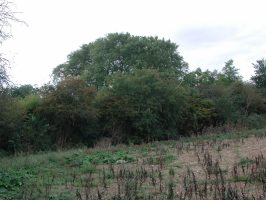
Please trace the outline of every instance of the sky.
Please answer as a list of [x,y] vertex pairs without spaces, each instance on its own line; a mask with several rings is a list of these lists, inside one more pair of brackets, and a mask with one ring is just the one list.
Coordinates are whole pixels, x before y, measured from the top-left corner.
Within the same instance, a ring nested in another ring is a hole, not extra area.
[[18,13],[16,17],[28,23],[12,23],[12,31],[13,37],[4,42],[1,47],[4,56],[10,60],[11,66],[9,72],[12,82],[19,85],[28,84],[40,86],[50,81],[53,68],[62,63],[66,62],[68,54],[76,50],[83,44],[93,42],[98,38],[114,32],[128,32],[133,35],[144,36],[156,36],[170,40],[179,45],[178,50],[180,54],[189,65],[189,69],[193,70],[199,67],[204,70],[221,70],[225,62],[232,58],[240,73],[247,81],[253,74],[253,64],[258,60],[266,57],[266,31],[265,14],[266,0],[260,0],[135,0],[11,0],[15,5],[11,8]]

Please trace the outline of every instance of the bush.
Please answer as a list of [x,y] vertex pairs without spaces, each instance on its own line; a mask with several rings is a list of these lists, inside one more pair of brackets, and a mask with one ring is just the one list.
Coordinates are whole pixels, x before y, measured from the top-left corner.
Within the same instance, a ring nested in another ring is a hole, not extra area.
[[47,122],[49,130],[50,138],[55,145],[62,147],[82,143],[87,145],[92,146],[95,140],[98,137],[97,132],[97,113],[92,104],[96,91],[94,87],[88,87],[84,81],[77,79],[67,79],[61,82],[52,90],[44,93],[43,101],[37,111],[38,116],[43,120]]
[[127,75],[118,74],[112,78],[111,87],[105,89],[99,92],[96,98],[96,105],[99,110],[101,119],[102,126],[104,127],[103,132],[108,133],[113,139],[113,143],[125,142],[128,143],[132,142],[137,143],[151,141],[157,139],[167,139],[175,137],[181,129],[182,121],[182,113],[186,106],[186,94],[182,87],[179,87],[177,81],[155,70],[139,70]]
[[261,115],[254,113],[244,118],[243,119],[243,123],[245,123],[248,127],[248,128],[252,129],[256,129],[265,128],[266,126],[266,114],[261,114]]

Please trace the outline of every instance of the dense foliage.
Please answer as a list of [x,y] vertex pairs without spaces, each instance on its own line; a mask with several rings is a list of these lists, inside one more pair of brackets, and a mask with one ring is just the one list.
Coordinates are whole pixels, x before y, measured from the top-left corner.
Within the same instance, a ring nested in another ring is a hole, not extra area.
[[227,61],[221,71],[203,71],[199,68],[193,71],[188,71],[188,66],[177,50],[178,46],[170,41],[153,37],[145,37],[133,36],[128,33],[114,33],[88,44],[82,45],[80,49],[71,53],[66,62],[56,67],[53,72],[54,84],[50,84],[37,88],[30,85],[15,86],[11,87],[5,84],[6,76],[0,76],[0,149],[9,152],[46,150],[77,145],[86,145],[91,146],[104,137],[110,137],[113,144],[121,143],[138,143],[156,140],[173,139],[192,134],[200,134],[207,129],[229,125],[236,126],[240,124],[247,128],[259,128],[264,125],[266,120],[265,89],[266,75],[264,59],[258,61],[254,64],[255,74],[252,78],[252,82],[244,82],[232,60]]
[[118,72],[125,74],[131,73],[135,70],[146,69],[156,69],[162,72],[167,72],[178,78],[182,76],[187,69],[187,65],[177,51],[178,46],[170,41],[162,40],[155,37],[146,37],[132,36],[128,33],[124,34],[113,33],[115,34],[109,34],[104,38],[98,38],[95,42],[81,46],[80,50],[73,52],[68,56],[68,60],[67,62],[56,67],[53,72],[55,80],[61,80],[71,76],[80,77],[88,82],[88,84],[97,86],[98,87],[107,86],[106,80],[109,76]]
[[128,140],[132,140],[133,142],[150,141],[153,139],[160,139],[174,137],[178,133],[182,134],[182,121],[181,116],[185,109],[186,105],[185,101],[186,97],[185,91],[182,87],[178,87],[178,82],[174,79],[164,74],[160,73],[156,70],[146,69],[148,70],[138,70],[131,74],[126,75],[118,74],[112,78],[110,85],[113,87],[106,88],[98,93],[96,100],[100,115],[101,122],[104,126],[105,131],[107,131],[109,135],[113,137],[114,142],[128,142]]
[[266,60],[264,59],[260,59],[262,60],[258,60],[256,64],[253,64],[253,65],[255,69],[255,75],[251,78],[255,83],[258,87],[266,87]]

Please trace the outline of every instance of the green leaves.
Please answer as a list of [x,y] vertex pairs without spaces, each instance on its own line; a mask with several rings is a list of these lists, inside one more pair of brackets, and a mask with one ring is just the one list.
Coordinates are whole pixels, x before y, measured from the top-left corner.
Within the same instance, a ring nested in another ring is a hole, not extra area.
[[123,151],[118,151],[114,152],[97,152],[92,154],[85,157],[84,162],[87,163],[85,162],[96,164],[113,164],[117,162],[122,160],[125,162],[133,162],[137,159],[133,156],[128,154],[127,152]]
[[79,153],[75,154],[70,157],[66,157],[65,160],[66,160],[66,164],[71,166],[75,165],[76,166],[81,166],[81,167],[89,165],[109,164],[113,164],[117,162],[122,160],[125,162],[133,162],[137,159],[132,155],[130,154],[126,151],[122,150],[118,150],[116,151],[97,151],[90,154]]
[[24,186],[27,182],[29,180],[33,177],[28,171],[22,170],[14,171],[16,170],[11,170],[5,171],[1,169],[0,170],[0,199],[15,199],[20,190],[20,188]]
[[228,86],[236,82],[241,82],[242,78],[239,74],[238,69],[234,66],[233,61],[232,59],[226,62],[225,61],[225,65],[219,73],[217,70],[211,71],[207,70],[203,71],[199,68],[198,68],[194,71],[187,73],[184,78],[185,84],[191,87],[197,87],[207,85],[217,85]]
[[169,137],[169,134],[176,135],[177,124],[180,119],[179,115],[181,114],[185,103],[184,90],[178,86],[178,82],[157,70],[145,69],[147,70],[138,70],[131,74],[126,75],[122,74],[117,74],[113,78],[109,88],[100,92],[96,99],[97,104],[104,124],[110,135],[116,140],[131,142],[130,139],[137,143],[142,140],[149,141],[149,140]]
[[178,78],[183,76],[186,69],[187,65],[177,51],[177,45],[168,40],[160,39],[156,37],[147,37],[133,36],[128,33],[114,33],[112,34],[108,34],[106,37],[97,39],[96,41],[86,45],[84,45],[78,50],[70,54],[66,63],[60,65],[53,70],[54,78],[59,79],[63,79],[70,76],[78,77],[80,76],[90,84],[99,87],[108,86],[107,79],[110,75],[117,73],[128,74],[141,69],[155,69],[161,72],[166,72]]
[[253,65],[255,69],[255,75],[251,77],[251,80],[255,82],[256,86],[260,88],[262,87],[266,87],[266,60],[264,59],[260,59],[262,60],[258,60],[256,64],[253,64]]
[[93,128],[96,127],[97,114],[96,111],[92,106],[92,102],[94,98],[96,91],[94,87],[88,87],[84,81],[77,79],[66,79],[57,85],[54,91],[45,95],[41,106],[38,111],[39,115],[48,122],[51,128],[50,131],[53,135],[54,141],[58,143],[58,145],[64,145],[70,142],[80,142],[81,140],[85,140],[87,144],[91,144],[93,139],[97,137],[95,134],[96,130]]
[[232,58],[231,60],[227,61],[224,66],[221,73],[219,74],[218,75],[218,83],[223,85],[227,86],[235,82],[240,81],[241,81],[242,77],[239,74],[239,69],[236,68],[233,63],[233,62]]

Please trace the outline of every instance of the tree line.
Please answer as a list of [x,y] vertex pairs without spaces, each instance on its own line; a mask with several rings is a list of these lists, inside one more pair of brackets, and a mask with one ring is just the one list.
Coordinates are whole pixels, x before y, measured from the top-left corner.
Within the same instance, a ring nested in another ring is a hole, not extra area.
[[253,64],[255,74],[250,81],[244,81],[240,75],[232,60],[227,61],[221,71],[204,71],[199,68],[193,71],[189,71],[188,65],[178,51],[178,45],[168,40],[152,37],[134,36],[128,33],[112,33],[91,43],[82,45],[79,49],[69,54],[66,62],[54,68],[52,82],[37,88],[30,85],[14,86],[7,83],[7,76],[3,66],[0,72],[0,149],[9,152],[46,150],[81,145],[93,146],[99,139],[110,137],[113,144],[122,143],[139,143],[157,140],[175,139],[181,136],[187,136],[193,134],[202,134],[208,127],[219,127],[229,123],[233,125],[243,124],[246,128],[258,128],[263,127],[266,121],[266,91],[266,61],[262,59]]

